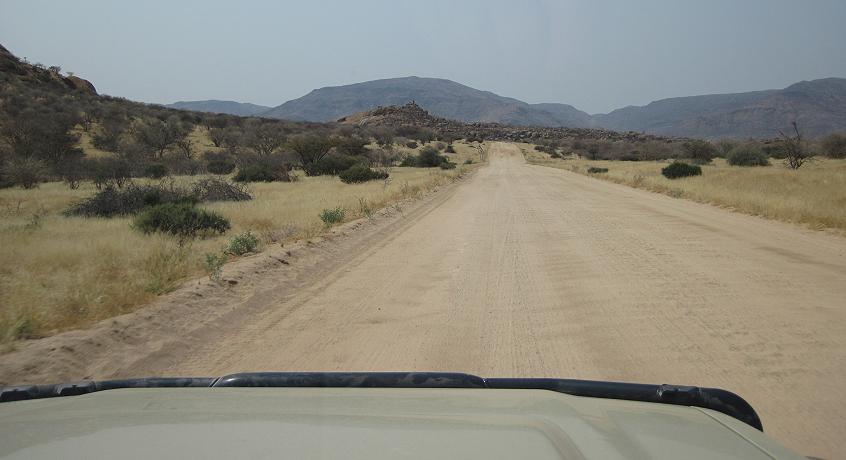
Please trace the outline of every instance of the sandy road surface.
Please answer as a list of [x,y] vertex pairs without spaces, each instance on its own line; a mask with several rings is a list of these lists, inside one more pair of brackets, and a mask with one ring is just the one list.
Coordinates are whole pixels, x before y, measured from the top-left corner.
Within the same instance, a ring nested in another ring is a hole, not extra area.
[[326,371],[343,370],[461,371],[486,376],[542,376],[715,386],[735,391],[748,399],[759,412],[768,433],[801,453],[836,458],[846,449],[846,395],[842,390],[846,376],[846,239],[604,182],[559,170],[525,164],[516,146],[496,143],[490,153],[490,164],[426,209],[338,256],[331,268],[314,272],[294,290],[283,281],[265,280],[261,295],[250,297],[248,308],[215,328],[213,334],[197,335],[187,348],[160,346],[156,353],[115,374],[152,375],[219,375],[241,371],[276,370]]

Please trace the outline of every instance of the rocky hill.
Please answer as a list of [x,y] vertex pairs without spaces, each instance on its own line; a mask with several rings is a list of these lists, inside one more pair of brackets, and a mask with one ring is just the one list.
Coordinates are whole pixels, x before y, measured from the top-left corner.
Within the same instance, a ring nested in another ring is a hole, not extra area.
[[414,126],[430,128],[438,132],[457,138],[515,141],[528,141],[542,139],[625,140],[631,142],[667,139],[663,137],[635,132],[622,133],[605,129],[586,128],[548,127],[537,126],[532,127],[483,122],[465,122],[434,116],[413,101],[401,106],[386,106],[340,118],[338,123],[368,127],[384,126],[394,128],[402,126]]
[[64,89],[77,90],[88,94],[97,95],[96,89],[93,84],[86,80],[74,75],[62,75],[58,69],[53,67],[48,68],[23,61],[14,55],[0,44],[0,74],[6,74],[24,82],[28,82],[32,84],[50,86]]
[[402,105],[412,101],[439,117],[468,122],[494,122],[518,125],[587,127],[590,116],[572,107],[561,104],[549,104],[549,110],[514,99],[475,89],[449,80],[432,78],[405,77],[371,81],[349,85],[317,89],[302,97],[285,103],[263,114],[263,116],[286,119],[314,121],[332,121],[350,114],[373,109],[379,106]]
[[271,107],[247,103],[242,103],[233,101],[213,100],[205,100],[201,101],[180,101],[167,105],[167,107],[182,110],[188,110],[200,112],[227,114],[241,116],[254,116],[269,111]]

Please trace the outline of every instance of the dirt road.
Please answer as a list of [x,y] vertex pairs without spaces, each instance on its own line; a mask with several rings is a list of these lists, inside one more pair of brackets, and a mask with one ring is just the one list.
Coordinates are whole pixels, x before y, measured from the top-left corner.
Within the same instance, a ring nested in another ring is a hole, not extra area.
[[561,377],[725,387],[742,395],[757,408],[768,433],[803,454],[835,458],[846,449],[846,397],[841,389],[846,378],[846,239],[604,182],[556,169],[527,165],[514,145],[496,144],[491,148],[489,165],[424,209],[408,215],[378,236],[339,252],[330,267],[314,271],[294,289],[283,281],[265,280],[260,295],[229,299],[243,311],[183,349],[165,345],[117,374],[150,375],[222,375],[231,372],[269,370],[333,371],[338,370],[404,370],[457,371],[489,376]]

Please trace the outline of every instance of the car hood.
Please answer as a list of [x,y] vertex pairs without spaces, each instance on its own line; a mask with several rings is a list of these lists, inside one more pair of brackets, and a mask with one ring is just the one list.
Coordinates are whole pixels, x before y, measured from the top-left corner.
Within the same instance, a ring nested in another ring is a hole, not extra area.
[[128,458],[203,458],[207,459],[320,458],[367,459],[382,458],[441,459],[463,458],[607,459],[626,458],[747,459],[800,458],[746,424],[712,410],[682,406],[573,396],[545,390],[361,388],[184,388],[176,389],[120,389],[69,397],[12,402],[0,405],[0,458]]

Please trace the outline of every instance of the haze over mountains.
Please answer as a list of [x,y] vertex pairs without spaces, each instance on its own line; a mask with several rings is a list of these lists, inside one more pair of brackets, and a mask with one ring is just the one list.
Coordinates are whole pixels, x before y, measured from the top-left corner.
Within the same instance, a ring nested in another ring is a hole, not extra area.
[[248,103],[243,103],[232,101],[209,100],[203,101],[179,101],[168,105],[168,107],[184,110],[190,110],[202,112],[230,114],[240,116],[252,116],[262,114],[272,109],[270,107]]
[[433,114],[441,117],[470,122],[477,121],[519,125],[585,127],[599,127],[622,131],[636,131],[669,136],[712,138],[767,138],[777,136],[777,129],[787,128],[795,120],[807,135],[816,137],[839,131],[846,131],[846,79],[832,78],[800,82],[783,89],[739,93],[681,97],[659,100],[644,106],[631,106],[603,114],[591,115],[567,104],[553,103],[532,104],[469,87],[446,79],[411,77],[402,77],[317,89],[304,96],[273,108],[227,101],[181,102],[169,105],[175,108],[306,121],[333,121],[348,115],[381,106],[402,105],[412,100]]

